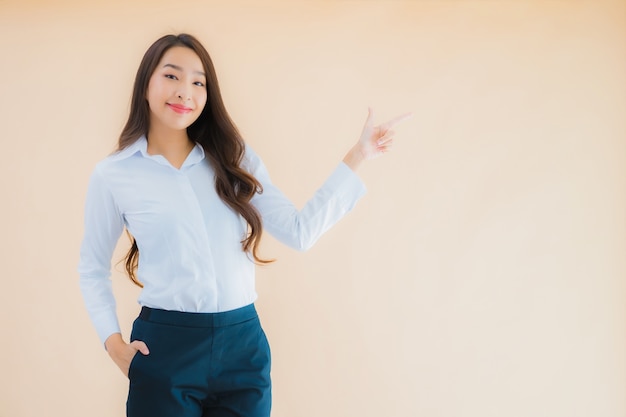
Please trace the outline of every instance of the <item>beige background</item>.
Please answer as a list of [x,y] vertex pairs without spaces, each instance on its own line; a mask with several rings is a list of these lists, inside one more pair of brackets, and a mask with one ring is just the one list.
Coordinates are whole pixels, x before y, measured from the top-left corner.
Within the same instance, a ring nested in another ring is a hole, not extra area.
[[[227,107],[244,135],[265,160],[276,183],[301,206],[358,137],[369,104],[375,107],[379,122],[409,110],[416,116],[399,127],[394,152],[367,165],[360,173],[370,191],[355,210],[307,253],[296,253],[266,238],[262,252],[280,261],[258,271],[259,309],[273,349],[274,417],[363,416],[625,417],[626,409],[626,1],[479,0],[397,1],[66,1],[0,0],[0,100],[2,253],[0,416],[122,417],[127,383],[104,352],[83,308],[76,275],[86,181],[95,163],[112,150],[127,114],[132,81],[141,56],[150,43],[167,32],[189,31],[202,39],[214,59]],[[138,310],[135,289],[119,271],[113,276],[125,333]],[[128,243],[122,239],[118,259]]]

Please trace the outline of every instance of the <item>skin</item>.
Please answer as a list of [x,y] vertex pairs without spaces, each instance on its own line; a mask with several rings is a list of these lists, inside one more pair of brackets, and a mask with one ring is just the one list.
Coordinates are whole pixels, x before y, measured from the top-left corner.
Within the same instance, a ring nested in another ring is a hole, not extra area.
[[[206,81],[202,64],[198,56],[191,49],[183,47],[173,47],[166,52],[151,77],[146,96],[150,109],[150,127],[148,137],[148,154],[164,156],[175,168],[179,169],[195,145],[188,137],[186,130],[200,115],[206,103],[207,98]],[[391,128],[411,116],[410,112],[379,125],[374,125],[374,114],[370,107],[360,138],[344,157],[343,162],[355,172],[365,161],[374,159],[388,152],[392,146],[395,133]],[[147,345],[142,341],[125,342],[120,333],[114,333],[105,340],[105,346],[111,358],[127,377],[132,358],[139,352],[144,355],[150,354]]]
[[[206,80],[202,63],[197,55],[191,49],[183,47],[174,47],[167,50],[150,79],[146,96],[150,109],[150,127],[147,135],[148,141],[147,153],[155,155],[163,155],[174,167],[179,168],[195,145],[188,137],[186,130],[200,115],[207,101]],[[183,105],[189,111],[176,108]]]

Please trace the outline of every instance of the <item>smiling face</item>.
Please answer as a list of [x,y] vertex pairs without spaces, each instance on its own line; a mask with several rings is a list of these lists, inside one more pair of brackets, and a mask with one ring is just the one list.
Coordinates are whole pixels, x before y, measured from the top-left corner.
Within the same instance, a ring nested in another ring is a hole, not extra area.
[[150,130],[157,129],[182,130],[190,126],[201,114],[207,101],[206,78],[201,60],[194,51],[186,47],[176,46],[167,50],[158,64],[149,81],[146,97],[150,110]]

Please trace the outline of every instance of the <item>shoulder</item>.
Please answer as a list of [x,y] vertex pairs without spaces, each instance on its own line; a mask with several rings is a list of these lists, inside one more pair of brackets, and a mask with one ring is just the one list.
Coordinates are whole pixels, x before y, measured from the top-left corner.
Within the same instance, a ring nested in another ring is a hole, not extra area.
[[130,159],[136,155],[141,153],[143,149],[144,152],[146,147],[145,138],[142,137],[127,147],[121,150],[117,150],[101,160],[96,165],[94,171],[102,173],[122,167],[126,165],[124,162]]
[[263,163],[260,157],[248,143],[245,143],[245,147],[243,159],[241,165],[244,169],[248,171],[253,173],[259,169],[264,168]]

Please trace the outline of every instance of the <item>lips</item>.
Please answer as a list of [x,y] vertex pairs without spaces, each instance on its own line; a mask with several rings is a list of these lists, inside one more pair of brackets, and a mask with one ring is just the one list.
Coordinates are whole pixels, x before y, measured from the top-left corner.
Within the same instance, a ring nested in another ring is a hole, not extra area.
[[178,104],[169,104],[168,102],[168,105],[171,109],[177,113],[182,114],[188,113],[192,111],[194,109]]

